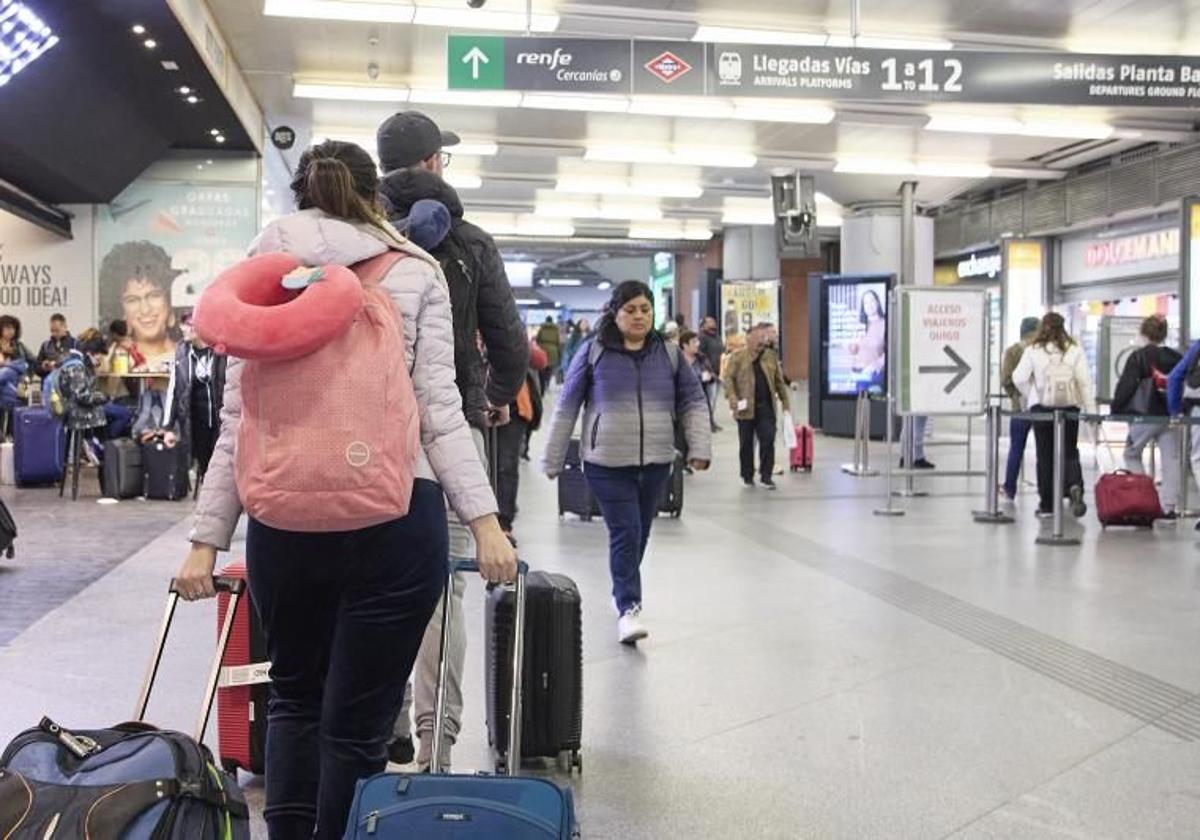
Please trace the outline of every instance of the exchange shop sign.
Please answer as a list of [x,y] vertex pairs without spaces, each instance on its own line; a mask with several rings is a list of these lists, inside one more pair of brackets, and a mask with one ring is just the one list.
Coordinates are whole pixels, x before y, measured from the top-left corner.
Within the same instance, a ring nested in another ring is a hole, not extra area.
[[986,408],[988,311],[986,290],[907,287],[899,290],[897,313],[900,325],[900,364],[899,413],[927,415],[974,415],[982,413]]
[[450,89],[522,90],[579,93],[753,96],[912,103],[941,102],[1195,107],[1200,101],[1200,57],[1092,55],[1076,53],[895,50],[591,39],[449,36],[447,54]]

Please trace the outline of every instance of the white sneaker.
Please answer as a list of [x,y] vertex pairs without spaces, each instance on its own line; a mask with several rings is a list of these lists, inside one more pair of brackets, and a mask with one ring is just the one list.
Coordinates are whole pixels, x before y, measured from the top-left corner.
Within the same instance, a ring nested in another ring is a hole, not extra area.
[[640,604],[631,608],[618,618],[618,639],[621,644],[633,645],[648,636],[648,632],[640,620],[642,609]]

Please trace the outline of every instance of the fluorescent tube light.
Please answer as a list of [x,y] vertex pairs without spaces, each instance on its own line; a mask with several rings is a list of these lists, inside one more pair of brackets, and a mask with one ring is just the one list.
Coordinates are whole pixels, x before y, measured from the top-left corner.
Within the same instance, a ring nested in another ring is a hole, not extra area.
[[539,299],[523,298],[516,298],[515,303],[519,306],[531,306],[535,307],[542,306],[543,302]]
[[481,176],[477,174],[464,172],[456,172],[451,168],[445,171],[443,175],[444,180],[451,186],[458,190],[471,190],[480,189],[483,185],[483,180]]
[[751,168],[757,164],[756,154],[742,149],[720,148],[674,147],[629,145],[625,146],[594,145],[587,148],[584,158],[589,161],[684,165],[729,168]]
[[563,175],[558,177],[555,189],[559,192],[578,194],[594,193],[604,195],[686,198],[698,198],[703,194],[704,190],[701,184],[694,181],[636,178],[628,178],[609,176],[577,175]]
[[986,163],[958,162],[916,162],[916,175],[930,177],[973,178],[989,178],[993,172],[992,167]]
[[780,122],[806,124],[828,124],[834,120],[836,113],[832,108],[821,105],[807,105],[788,102],[766,101],[745,101],[735,100],[733,118],[748,121]]
[[553,278],[546,281],[546,285],[553,287],[579,287],[583,285],[582,280],[573,278]]
[[344,2],[340,0],[266,0],[262,14],[269,16],[350,21],[408,24],[413,21],[415,9],[412,5],[388,2]]
[[1031,120],[1019,120],[1014,118],[982,117],[963,115],[933,115],[925,126],[926,130],[933,131],[1057,138],[1080,139],[1106,139],[1116,133],[1114,127],[1104,123],[1083,121]]
[[525,93],[521,103],[524,108],[602,113],[627,113],[630,107],[630,101],[627,97],[598,95],[592,96],[537,93]]
[[575,235],[575,227],[570,222],[553,221],[528,217],[519,219],[516,231],[518,235],[534,237],[556,237],[569,238]]
[[848,157],[838,159],[834,169],[835,173],[905,176],[919,175],[929,177],[978,178],[990,177],[993,170],[989,164],[973,162],[931,161],[916,162],[900,159],[889,159]]
[[697,28],[692,40],[700,42],[771,45],[820,46],[827,42],[829,36],[823,32],[787,32],[776,30],[746,29],[740,28],[702,25]]
[[486,91],[413,89],[410,94],[409,100],[414,103],[505,108],[515,108],[520,106],[522,94],[515,91]]
[[988,134],[1018,135],[1024,132],[1024,124],[1019,119],[966,115],[933,115],[924,128],[929,131]]
[[629,112],[635,114],[692,118],[721,119],[733,117],[734,109],[732,103],[726,100],[697,97],[678,97],[634,96],[631,101]]
[[406,87],[327,84],[296,82],[293,89],[294,98],[401,103],[409,101],[410,89]]
[[[522,12],[515,12],[485,9],[474,9],[468,12],[455,8],[417,6],[413,20],[416,25],[423,25],[457,29],[463,28],[502,31],[524,32],[526,28],[526,15]],[[530,20],[530,27],[533,32],[547,33],[557,31],[561,19],[557,13],[534,13]]]
[[662,209],[656,204],[647,204],[630,202],[596,201],[577,201],[549,199],[537,202],[535,216],[551,218],[598,219],[625,221],[656,221],[662,219]]
[[700,241],[712,239],[713,233],[706,222],[689,222],[685,224],[660,223],[656,224],[640,224],[632,226],[627,234],[629,239],[660,239],[664,240],[677,239]]
[[1111,126],[1103,123],[1081,121],[1060,121],[1030,120],[1025,122],[1021,134],[1029,136],[1038,136],[1056,138],[1081,139],[1106,139],[1112,136],[1116,130]]

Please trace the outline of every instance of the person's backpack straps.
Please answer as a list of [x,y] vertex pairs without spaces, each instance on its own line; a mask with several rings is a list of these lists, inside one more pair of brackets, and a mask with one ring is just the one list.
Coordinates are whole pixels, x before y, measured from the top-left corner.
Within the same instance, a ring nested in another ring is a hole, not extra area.
[[380,285],[392,268],[406,256],[403,252],[390,249],[377,256],[350,266],[364,286],[373,286]]

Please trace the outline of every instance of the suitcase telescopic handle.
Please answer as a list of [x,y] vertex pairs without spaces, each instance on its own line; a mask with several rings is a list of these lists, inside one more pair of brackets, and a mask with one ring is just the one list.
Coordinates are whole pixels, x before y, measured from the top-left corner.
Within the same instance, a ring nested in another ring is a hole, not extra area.
[[[526,579],[529,569],[526,562],[518,560],[515,587],[515,603],[513,629],[508,736],[508,748],[504,763],[507,775],[515,776],[521,767],[521,734],[526,591]],[[455,572],[479,572],[478,562],[469,560],[451,560],[448,565],[448,573],[444,592],[436,704],[430,773],[441,773],[440,758],[445,715],[448,669],[447,652],[449,648],[454,579]]]
[[[194,734],[196,742],[202,742],[210,718],[216,695],[221,667],[230,638],[238,605],[246,589],[246,580],[235,577],[218,575],[213,577],[214,590],[230,595],[211,666],[203,702]],[[172,578],[169,585],[167,604],[152,657],[141,690],[134,717],[138,721],[144,721],[147,712],[150,696],[153,689],[180,596],[176,579]]]

